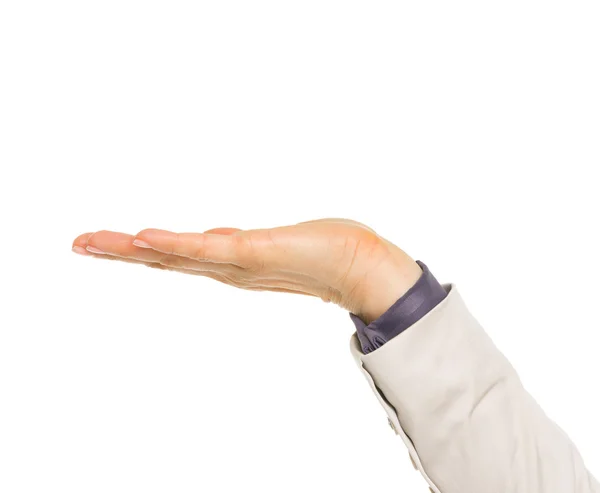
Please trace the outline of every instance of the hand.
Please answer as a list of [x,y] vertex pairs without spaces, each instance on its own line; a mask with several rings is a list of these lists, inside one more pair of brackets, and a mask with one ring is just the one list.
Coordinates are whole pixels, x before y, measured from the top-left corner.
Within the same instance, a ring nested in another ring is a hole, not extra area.
[[80,235],[73,243],[73,251],[79,254],[134,263],[208,277],[242,289],[287,292],[319,297],[326,302],[332,302],[362,318],[367,324],[381,315],[416,282],[422,272],[418,264],[400,249],[361,223],[346,219],[329,218],[303,222],[294,225],[265,229],[242,230],[234,228],[218,228],[199,233],[178,233],[148,228],[135,235],[106,231]]

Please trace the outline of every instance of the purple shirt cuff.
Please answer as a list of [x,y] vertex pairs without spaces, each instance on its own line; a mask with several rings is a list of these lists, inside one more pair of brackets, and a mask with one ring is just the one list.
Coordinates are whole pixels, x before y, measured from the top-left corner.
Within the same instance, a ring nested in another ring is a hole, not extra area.
[[431,273],[426,265],[417,259],[417,263],[424,272],[414,285],[385,312],[378,318],[367,325],[360,317],[353,313],[349,313],[351,319],[355,324],[358,338],[365,354],[374,351],[418,321],[446,297],[447,292]]

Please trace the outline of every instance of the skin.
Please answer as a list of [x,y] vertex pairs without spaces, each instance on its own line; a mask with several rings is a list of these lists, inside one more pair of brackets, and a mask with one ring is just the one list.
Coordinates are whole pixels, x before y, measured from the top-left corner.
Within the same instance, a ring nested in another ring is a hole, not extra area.
[[177,233],[156,229],[145,229],[134,235],[109,231],[81,234],[73,242],[73,251],[78,254],[109,260],[115,260],[206,277],[242,289],[293,293],[318,297],[327,302],[332,302],[362,318],[367,324],[379,317],[417,281],[422,272],[417,263],[403,251],[363,224],[349,219],[327,218],[274,228],[243,230],[235,228],[215,228],[199,233]]

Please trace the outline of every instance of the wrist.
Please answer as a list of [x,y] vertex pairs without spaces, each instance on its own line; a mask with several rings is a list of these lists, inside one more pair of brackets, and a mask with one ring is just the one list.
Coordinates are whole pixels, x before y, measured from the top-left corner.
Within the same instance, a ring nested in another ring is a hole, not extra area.
[[366,281],[358,310],[355,314],[359,316],[367,325],[381,316],[401,297],[412,287],[417,283],[423,272],[420,266],[401,250],[398,255],[390,255],[389,259],[382,263],[377,270],[369,275]]

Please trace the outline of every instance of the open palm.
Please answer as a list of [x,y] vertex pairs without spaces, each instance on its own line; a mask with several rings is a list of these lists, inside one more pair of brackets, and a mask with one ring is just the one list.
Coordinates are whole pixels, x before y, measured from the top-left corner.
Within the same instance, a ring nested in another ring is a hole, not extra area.
[[82,234],[74,240],[73,249],[76,253],[117,260],[207,277],[242,289],[287,292],[315,296],[334,303],[360,316],[368,323],[376,318],[413,284],[421,273],[421,269],[407,254],[363,224],[347,219],[330,218],[303,222],[294,225],[264,229],[241,230],[236,228],[214,228],[201,233],[178,233],[155,229],[146,229],[134,235],[109,231]]

